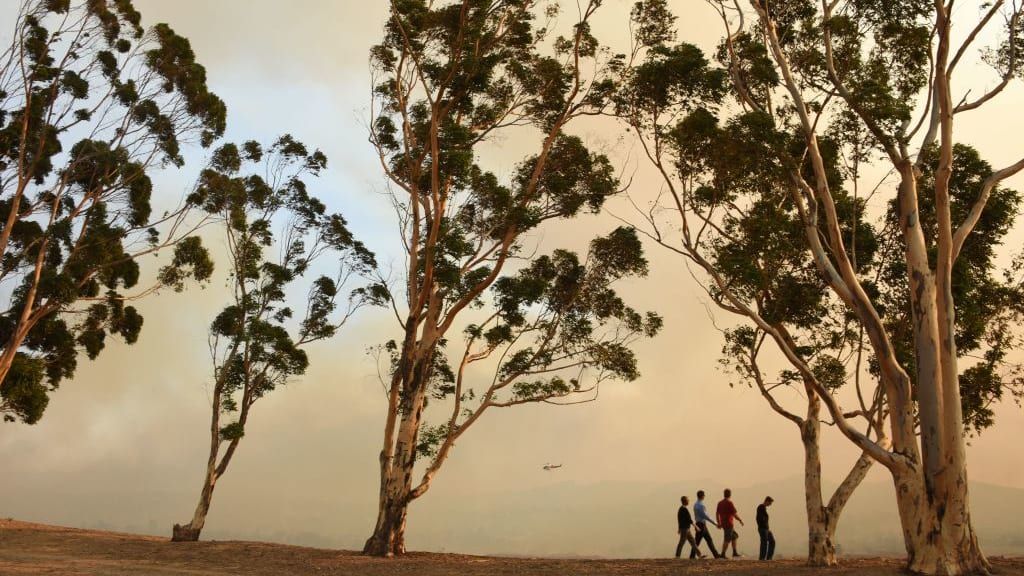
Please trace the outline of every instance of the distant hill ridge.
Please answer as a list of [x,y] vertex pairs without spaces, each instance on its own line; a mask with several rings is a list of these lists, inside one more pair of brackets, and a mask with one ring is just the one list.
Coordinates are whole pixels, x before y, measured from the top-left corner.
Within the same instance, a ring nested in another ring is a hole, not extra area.
[[[409,527],[409,549],[509,556],[541,556],[609,558],[661,558],[674,552],[676,534],[675,515],[680,495],[706,489],[712,507],[721,497],[721,481],[685,481],[673,482],[558,482],[513,492],[460,492],[452,485],[415,503]],[[372,523],[374,512],[372,494],[348,494],[345,501],[328,492],[272,493],[233,486],[221,495],[203,538],[258,540],[321,547],[359,549]],[[0,516],[41,522],[167,536],[172,522],[180,522],[193,508],[195,495],[186,485],[176,491],[141,485],[131,492],[102,491],[56,480],[22,487],[15,482],[0,500]],[[904,551],[891,483],[871,479],[856,491],[841,519],[837,538],[841,553],[849,555],[902,555]],[[741,553],[756,554],[755,506],[768,494],[775,498],[770,517],[780,556],[805,555],[806,533],[802,477],[795,477],[752,485],[732,484],[735,502],[747,527],[739,527]],[[985,551],[991,555],[1024,555],[1024,490],[979,483],[971,486],[972,515]],[[715,531],[716,546],[722,533]]]

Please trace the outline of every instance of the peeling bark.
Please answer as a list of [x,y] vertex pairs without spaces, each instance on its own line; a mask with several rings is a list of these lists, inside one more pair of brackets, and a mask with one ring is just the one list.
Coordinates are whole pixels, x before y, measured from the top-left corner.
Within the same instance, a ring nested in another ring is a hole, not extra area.
[[944,500],[940,500],[927,487],[924,474],[919,469],[910,468],[893,473],[898,509],[908,556],[908,570],[914,573],[933,575],[989,574],[990,565],[979,545],[970,519],[965,476],[961,489]]
[[[817,418],[818,408],[820,401],[812,395],[809,399],[809,416],[814,415],[802,423],[801,430],[805,459],[805,498],[808,532],[808,563],[813,566],[835,566],[837,562],[834,540],[834,522],[829,521],[829,512],[823,502],[821,480],[820,447],[820,423]],[[828,530],[831,524],[832,530]]]
[[383,491],[383,497],[379,503],[378,519],[373,533],[364,545],[363,553],[371,555],[386,556],[403,554],[405,550],[405,528],[409,503],[412,499],[412,482],[416,456],[416,441],[422,408],[422,397],[419,402],[420,406],[403,418],[399,430],[394,460]]
[[418,436],[426,399],[426,389],[429,379],[434,346],[430,346],[428,351],[414,366],[406,393],[401,399],[396,411],[400,418],[397,422],[397,434],[387,435],[395,438],[393,446],[386,445],[381,457],[390,450],[392,455],[389,462],[383,461],[378,516],[373,533],[364,544],[363,553],[378,556],[400,555],[405,552],[405,529],[409,503],[413,498],[412,492],[413,476],[417,453]]
[[407,496],[399,493],[389,493],[387,499],[380,508],[378,519],[374,532],[366,542],[363,549],[364,554],[388,557],[405,553],[405,529],[408,507]]

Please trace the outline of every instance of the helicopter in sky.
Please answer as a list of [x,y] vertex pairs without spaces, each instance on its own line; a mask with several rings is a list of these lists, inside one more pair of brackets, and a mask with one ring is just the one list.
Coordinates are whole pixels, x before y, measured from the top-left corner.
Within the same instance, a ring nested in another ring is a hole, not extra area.
[[551,471],[562,467],[564,465],[560,464],[553,464],[547,463],[543,466],[543,470],[547,471]]

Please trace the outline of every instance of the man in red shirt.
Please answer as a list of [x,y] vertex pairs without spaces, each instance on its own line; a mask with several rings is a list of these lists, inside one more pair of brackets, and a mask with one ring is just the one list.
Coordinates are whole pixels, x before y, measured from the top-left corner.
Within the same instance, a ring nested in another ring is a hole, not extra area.
[[716,513],[716,518],[724,533],[724,539],[721,553],[724,558],[728,547],[731,542],[733,558],[742,556],[737,552],[736,543],[738,539],[738,535],[734,527],[734,521],[739,521],[740,525],[744,525],[743,520],[738,516],[737,511],[731,499],[731,489],[724,489],[724,498],[718,503]]

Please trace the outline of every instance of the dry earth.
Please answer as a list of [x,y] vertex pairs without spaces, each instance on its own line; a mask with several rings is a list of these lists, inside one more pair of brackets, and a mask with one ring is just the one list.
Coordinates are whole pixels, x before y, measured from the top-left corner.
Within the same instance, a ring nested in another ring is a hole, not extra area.
[[[0,519],[0,575],[189,575],[194,576],[247,575],[258,576],[301,575],[367,576],[388,575],[445,576],[507,575],[528,576],[581,575],[604,576],[649,576],[703,574],[730,576],[779,575],[809,575],[823,572],[802,565],[799,560],[781,560],[767,564],[751,560],[697,561],[667,559],[607,560],[506,558],[426,553],[412,553],[399,559],[367,558],[353,552],[309,548],[256,542],[226,541],[173,544],[167,538],[59,527]],[[843,565],[826,573],[847,576],[888,576],[901,574],[899,560],[886,558],[859,558],[845,560]],[[993,564],[999,575],[1024,575],[1024,558],[993,558]]]

